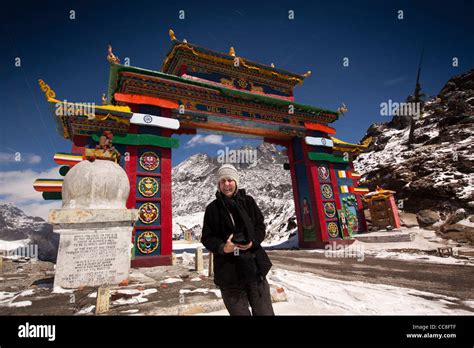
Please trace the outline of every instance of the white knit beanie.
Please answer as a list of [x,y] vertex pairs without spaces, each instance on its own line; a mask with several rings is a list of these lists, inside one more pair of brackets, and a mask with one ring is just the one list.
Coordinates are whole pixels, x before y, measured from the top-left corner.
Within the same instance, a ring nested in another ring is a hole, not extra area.
[[231,164],[224,164],[218,169],[217,174],[217,185],[219,190],[219,183],[222,179],[227,178],[229,178],[235,181],[238,188],[239,184],[239,176],[236,168]]

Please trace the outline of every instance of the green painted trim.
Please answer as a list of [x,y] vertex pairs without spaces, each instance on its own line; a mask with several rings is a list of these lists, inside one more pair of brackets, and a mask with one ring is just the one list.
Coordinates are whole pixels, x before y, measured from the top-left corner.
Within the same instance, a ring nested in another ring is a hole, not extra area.
[[[113,135],[113,143],[120,144],[140,146],[145,145],[162,147],[167,148],[179,148],[179,139],[159,136],[155,135],[147,134],[126,134],[125,136],[117,135]],[[98,143],[102,133],[92,133],[92,139]]]
[[42,195],[44,200],[62,200],[62,192],[43,192]]
[[199,81],[195,81],[168,74],[151,70],[117,64],[111,64],[110,69],[108,91],[108,100],[112,100],[114,94],[117,89],[118,78],[119,72],[123,71],[128,72],[137,73],[149,76],[159,77],[165,79],[175,81],[189,85],[193,85],[220,91],[222,94],[239,98],[258,101],[274,106],[288,107],[293,104],[295,111],[305,112],[311,115],[318,115],[322,113],[333,114],[338,120],[339,116],[337,112],[312,106],[277,98],[255,94],[251,92],[235,90],[234,89],[215,85]]
[[68,166],[62,166],[61,168],[60,166],[59,172],[61,176],[66,176],[66,175],[70,169],[70,167]]
[[311,160],[313,160],[326,161],[336,163],[349,163],[349,159],[345,160],[343,156],[340,156],[331,154],[323,153],[309,152],[307,157]]

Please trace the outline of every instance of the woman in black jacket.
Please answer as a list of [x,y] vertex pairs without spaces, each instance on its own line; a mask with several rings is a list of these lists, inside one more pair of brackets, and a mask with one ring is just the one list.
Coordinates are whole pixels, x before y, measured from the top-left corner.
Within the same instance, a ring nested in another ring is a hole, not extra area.
[[238,172],[231,164],[224,164],[218,171],[217,175],[218,179],[217,183],[218,189],[215,200],[206,207],[201,242],[209,251],[214,253],[214,282],[221,290],[223,300],[230,315],[251,315],[248,306],[252,308],[252,315],[274,315],[269,286],[265,277],[272,265],[265,251],[260,245],[265,237],[265,228],[263,216],[254,199],[245,193],[244,189],[238,189]]

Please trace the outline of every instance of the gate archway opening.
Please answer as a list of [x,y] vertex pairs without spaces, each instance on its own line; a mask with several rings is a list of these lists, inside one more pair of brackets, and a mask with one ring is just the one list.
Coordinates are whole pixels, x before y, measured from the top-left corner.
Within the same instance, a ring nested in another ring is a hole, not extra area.
[[[290,171],[298,228],[298,239],[300,248],[322,248],[329,243],[347,244],[352,242],[354,234],[367,231],[360,195],[369,191],[358,187],[359,176],[354,170],[351,159],[353,154],[364,150],[366,145],[346,143],[334,137],[336,130],[328,124],[336,121],[345,108],[334,111],[299,103],[294,100],[293,88],[302,83],[311,73],[300,74],[250,61],[238,55],[231,46],[228,54],[213,51],[175,38],[174,32],[170,30],[171,47],[164,60],[161,71],[154,71],[120,64],[109,46],[110,75],[107,95],[102,106],[94,106],[86,113],[79,104],[79,111],[68,103],[55,99],[55,94],[47,84],[40,80],[40,85],[54,109],[59,132],[63,137],[72,141],[72,153],[55,155],[55,161],[65,166],[64,170],[87,158],[87,152],[94,152],[104,133],[113,134],[113,145],[121,156],[119,162],[127,173],[130,183],[130,193],[126,207],[139,209],[139,218],[133,232],[132,267],[170,265],[172,261],[172,154],[180,145],[174,134],[195,134],[199,129],[220,134],[256,137],[287,149],[288,161],[284,168]],[[46,199],[61,199],[60,184],[44,178],[34,185]]]

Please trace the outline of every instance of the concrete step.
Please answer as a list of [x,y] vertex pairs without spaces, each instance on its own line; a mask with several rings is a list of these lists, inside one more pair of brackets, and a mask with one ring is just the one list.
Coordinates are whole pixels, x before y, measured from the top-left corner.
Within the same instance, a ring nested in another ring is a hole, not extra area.
[[362,242],[373,243],[382,243],[403,242],[409,242],[414,240],[415,235],[413,232],[395,231],[379,231],[353,235],[354,238]]

